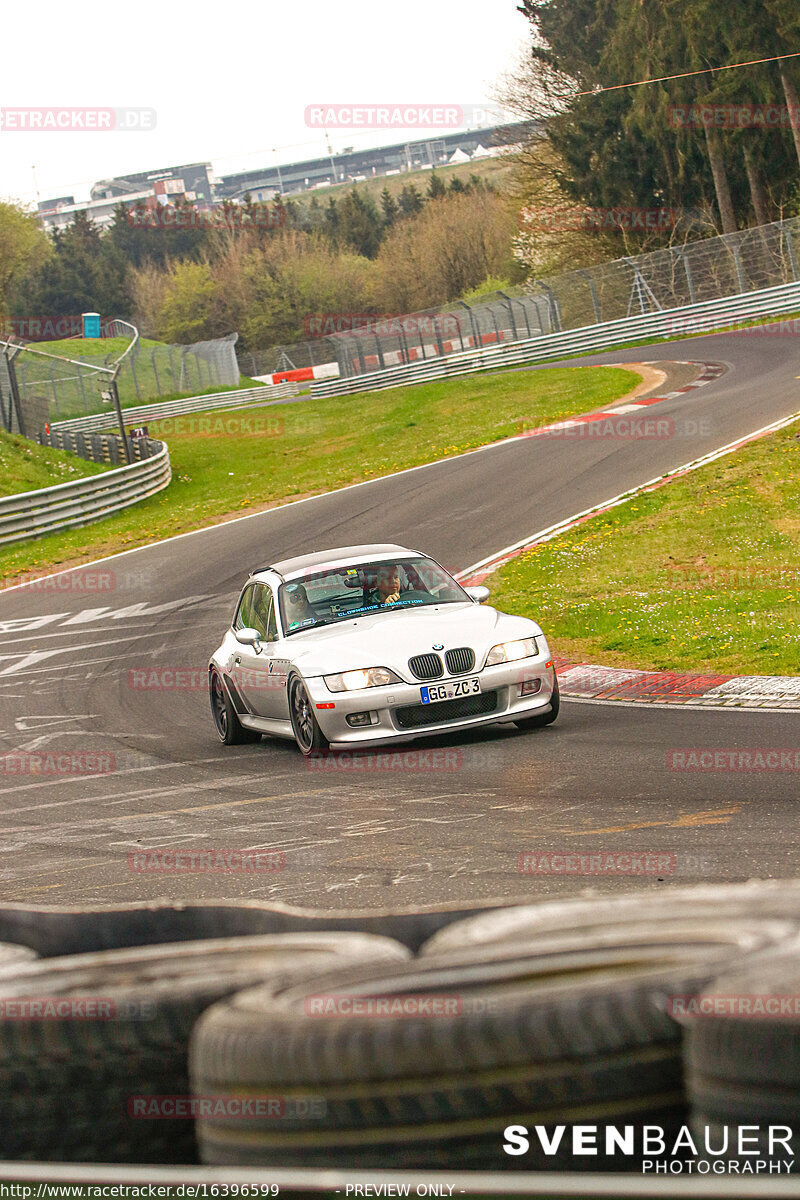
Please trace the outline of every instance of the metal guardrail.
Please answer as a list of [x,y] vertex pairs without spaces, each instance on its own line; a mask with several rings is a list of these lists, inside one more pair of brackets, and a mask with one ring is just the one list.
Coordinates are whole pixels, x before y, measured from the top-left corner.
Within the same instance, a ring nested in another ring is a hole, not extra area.
[[659,310],[633,317],[515,342],[482,350],[460,353],[349,378],[311,383],[311,397],[327,397],[381,390],[510,366],[545,361],[583,352],[595,351],[651,337],[678,337],[713,329],[742,320],[800,311],[800,281],[762,290],[668,310]]
[[172,477],[168,446],[161,442],[161,448],[153,457],[91,477],[30,492],[0,498],[0,545],[31,539],[47,533],[78,527],[116,513],[166,488]]
[[[198,412],[262,406],[276,401],[297,395],[300,389],[294,382],[272,386],[265,386],[199,396],[123,409],[122,414],[126,425],[137,425],[149,419],[155,420]],[[95,432],[108,428],[115,423],[112,413],[102,413],[51,423],[51,429],[80,431],[86,433]]]
[[41,431],[36,438],[37,444],[73,454],[88,461],[115,466],[125,465],[126,463],[151,458],[161,450],[162,441],[146,437],[126,438],[128,457],[120,435],[112,433],[85,433],[81,431],[56,429],[51,427],[50,431]]

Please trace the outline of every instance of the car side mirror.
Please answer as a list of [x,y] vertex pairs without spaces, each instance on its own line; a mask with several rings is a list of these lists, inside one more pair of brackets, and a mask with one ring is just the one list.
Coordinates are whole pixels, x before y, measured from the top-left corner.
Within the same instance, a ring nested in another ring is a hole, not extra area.
[[486,602],[490,596],[490,591],[488,587],[482,585],[480,586],[465,587],[465,591],[475,603],[481,604]]
[[254,628],[245,628],[233,631],[235,636],[240,644],[253,648],[257,654],[261,653],[262,645],[262,641],[260,633]]

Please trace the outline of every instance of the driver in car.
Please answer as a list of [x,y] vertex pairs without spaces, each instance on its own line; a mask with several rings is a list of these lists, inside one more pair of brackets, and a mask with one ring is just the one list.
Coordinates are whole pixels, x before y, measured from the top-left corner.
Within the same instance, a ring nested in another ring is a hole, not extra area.
[[401,598],[401,583],[399,566],[387,564],[378,567],[375,589],[371,592],[370,602],[374,604],[387,605],[398,603]]

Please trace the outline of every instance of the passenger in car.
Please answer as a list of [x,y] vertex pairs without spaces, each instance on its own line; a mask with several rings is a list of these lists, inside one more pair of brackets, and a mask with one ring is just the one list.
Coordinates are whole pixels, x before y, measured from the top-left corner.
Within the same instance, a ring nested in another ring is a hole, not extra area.
[[310,619],[316,619],[316,614],[310,604],[305,586],[299,583],[288,583],[286,587],[288,623],[301,622]]

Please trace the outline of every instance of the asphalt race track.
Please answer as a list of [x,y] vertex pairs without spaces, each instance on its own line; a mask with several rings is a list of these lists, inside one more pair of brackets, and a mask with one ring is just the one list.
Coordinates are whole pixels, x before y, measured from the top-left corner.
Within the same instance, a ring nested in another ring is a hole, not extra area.
[[[100,774],[35,775],[0,773],[2,871],[0,899],[48,903],[111,902],[159,898],[274,898],[321,908],[395,907],[552,893],[800,874],[800,846],[794,835],[799,784],[791,772],[680,774],[667,768],[668,750],[692,747],[796,747],[797,713],[567,702],[556,726],[527,736],[512,729],[417,742],[410,769],[311,769],[288,741],[223,749],[212,726],[205,686],[206,666],[250,569],[283,557],[338,545],[393,540],[430,553],[457,571],[524,537],[800,409],[800,358],[792,337],[719,335],[670,344],[669,358],[722,363],[729,369],[718,380],[658,406],[658,415],[676,420],[676,437],[653,441],[524,439],[281,508],[114,558],[86,571],[96,591],[9,590],[0,596],[0,686],[3,753],[66,753],[104,768]],[[196,849],[265,848],[285,851],[285,868],[277,872],[164,874],[131,869],[128,854],[151,846]],[[629,877],[573,877],[519,874],[518,856],[531,851],[660,854],[659,868]],[[666,358],[664,345],[571,360],[571,365]],[[132,685],[150,667],[180,670],[184,686],[166,691]]]

